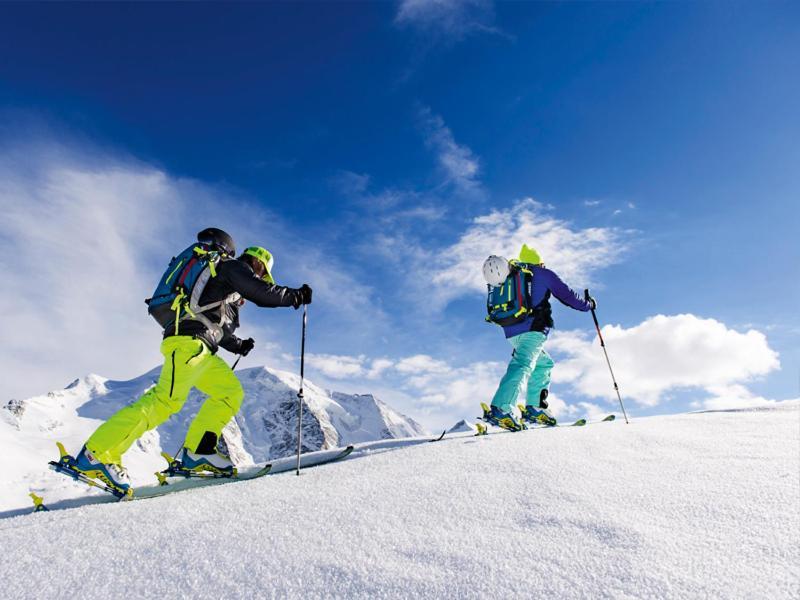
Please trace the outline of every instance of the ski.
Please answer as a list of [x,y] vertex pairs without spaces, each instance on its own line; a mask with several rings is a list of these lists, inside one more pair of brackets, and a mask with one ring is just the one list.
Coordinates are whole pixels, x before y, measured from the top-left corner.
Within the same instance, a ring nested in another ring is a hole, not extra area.
[[617,418],[613,413],[601,419],[592,421],[588,421],[584,417],[572,423],[566,424],[559,424],[551,426],[545,425],[531,427],[533,429],[549,429],[559,427],[559,428],[568,427],[580,427],[613,421]]
[[[616,419],[615,414],[611,414],[601,419],[594,421],[588,421],[584,418],[579,419],[572,423],[551,425],[541,424],[534,425],[528,424],[525,430],[538,430],[571,427],[582,427],[588,425],[598,424],[604,422],[610,422]],[[477,430],[474,436],[483,436],[498,433],[515,431],[493,423],[483,416],[478,418],[479,421],[484,421],[489,424],[477,422],[475,424]],[[498,431],[490,431],[488,424],[498,428]],[[486,405],[482,403],[481,405],[486,413],[487,409]]]
[[[156,473],[157,484],[131,488],[126,492],[112,487],[101,481],[90,478],[83,473],[71,467],[71,462],[75,459],[67,453],[62,444],[58,443],[61,456],[60,461],[50,461],[49,465],[51,469],[109,494],[118,500],[134,501],[149,498],[159,497],[176,492],[239,481],[249,481],[273,474],[287,471],[293,468],[293,462],[290,458],[280,459],[232,476],[213,473],[202,473],[180,472],[174,470],[175,458],[165,453],[161,453],[169,466],[167,470]],[[301,468],[311,468],[344,459],[353,452],[354,446],[350,445],[334,454],[313,452],[301,457]],[[34,508],[38,511],[48,509],[42,504],[43,508]],[[39,505],[34,498],[35,507]],[[170,478],[178,480],[170,482]]]
[[429,440],[429,442],[435,442],[440,441],[444,438],[447,431],[448,430],[445,430],[437,437]]
[[354,449],[354,445],[349,445],[336,455],[318,460],[310,459],[307,463],[303,463],[301,454],[301,461],[300,468],[303,469],[331,463],[344,459],[352,453]]

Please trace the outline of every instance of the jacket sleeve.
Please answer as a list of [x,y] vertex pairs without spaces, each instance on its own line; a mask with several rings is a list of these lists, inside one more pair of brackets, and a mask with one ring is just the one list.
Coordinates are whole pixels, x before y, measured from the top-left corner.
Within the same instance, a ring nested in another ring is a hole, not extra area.
[[267,283],[257,277],[250,267],[241,261],[235,259],[224,262],[220,268],[220,274],[224,276],[232,288],[244,298],[260,307],[285,307],[299,305],[299,291],[293,288]]
[[561,303],[574,309],[585,312],[591,310],[591,305],[560,279],[556,273],[548,269],[543,268],[542,270],[546,275],[548,279],[547,283],[550,291]]

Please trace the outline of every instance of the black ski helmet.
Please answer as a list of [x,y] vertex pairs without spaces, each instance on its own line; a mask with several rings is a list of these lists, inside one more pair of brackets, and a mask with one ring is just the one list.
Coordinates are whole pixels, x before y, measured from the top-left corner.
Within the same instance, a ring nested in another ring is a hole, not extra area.
[[220,229],[211,227],[203,230],[197,234],[198,242],[212,246],[226,255],[231,257],[235,256],[236,251],[234,241],[232,237],[224,231]]

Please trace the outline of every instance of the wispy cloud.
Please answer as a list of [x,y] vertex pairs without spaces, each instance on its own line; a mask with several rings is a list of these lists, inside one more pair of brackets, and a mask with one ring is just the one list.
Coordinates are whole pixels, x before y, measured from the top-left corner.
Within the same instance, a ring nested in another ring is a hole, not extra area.
[[[646,406],[655,406],[667,401],[671,394],[689,388],[707,391],[716,405],[721,404],[727,395],[729,401],[740,403],[744,400],[758,401],[757,397],[747,391],[743,384],[780,368],[778,354],[770,348],[766,338],[761,332],[754,330],[741,333],[731,329],[718,321],[689,314],[670,316],[656,315],[631,328],[612,325],[605,326],[602,331],[612,357],[614,369],[624,396]],[[566,357],[558,362],[558,368],[554,373],[556,383],[569,383],[581,395],[614,401],[616,397],[610,383],[608,370],[598,340],[587,332],[555,332],[548,343],[550,349]]]
[[[4,334],[0,357],[4,375],[0,384],[0,397],[24,396],[65,385],[73,378],[92,371],[117,379],[135,376],[159,363],[159,328],[146,313],[143,299],[150,295],[168,259],[196,238],[196,232],[212,224],[232,233],[242,248],[253,243],[269,247],[276,257],[275,275],[279,282],[294,287],[307,280],[316,289],[314,309],[321,322],[333,322],[354,331],[353,340],[372,335],[371,328],[383,320],[369,287],[355,279],[351,271],[317,247],[296,251],[296,231],[281,219],[228,188],[223,190],[192,179],[174,177],[160,169],[126,156],[70,140],[41,139],[29,140],[17,138],[0,139],[0,263],[8,292],[0,297]],[[264,315],[246,305],[241,333],[257,338],[257,360],[269,359],[268,350],[278,355],[281,336],[274,331],[289,328],[288,320],[270,321],[277,325],[264,326]]]
[[434,114],[429,107],[421,107],[419,111],[420,122],[425,138],[426,145],[436,153],[437,162],[448,183],[452,184],[460,192],[475,192],[481,189],[479,178],[480,162],[469,147],[456,142],[453,133],[445,123],[441,116]]
[[400,28],[412,28],[425,35],[443,41],[459,41],[469,35],[477,33],[502,33],[494,25],[494,3],[490,0],[400,0],[394,22]]
[[362,174],[347,170],[340,170],[329,180],[333,188],[345,197],[357,197],[365,194],[370,184],[371,177],[367,174]]

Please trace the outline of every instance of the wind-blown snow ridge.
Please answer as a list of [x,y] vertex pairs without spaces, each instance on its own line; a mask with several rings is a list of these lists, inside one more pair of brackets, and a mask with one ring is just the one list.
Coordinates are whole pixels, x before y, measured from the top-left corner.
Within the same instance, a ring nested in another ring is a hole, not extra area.
[[382,598],[407,597],[464,598],[797,598],[800,587],[800,549],[796,543],[800,522],[800,404],[782,403],[774,410],[676,415],[599,424],[591,427],[538,430],[481,437],[458,433],[434,444],[389,440],[359,445],[349,460],[306,471],[301,477],[287,474],[126,504],[107,504],[0,520],[0,545],[11,559],[0,561],[0,577],[9,598],[38,596],[102,598],[113,588],[141,598],[181,597]]

